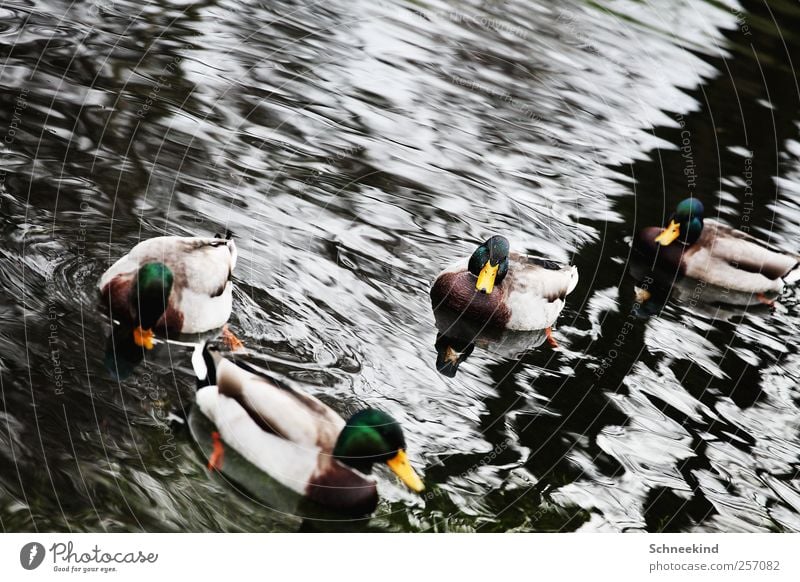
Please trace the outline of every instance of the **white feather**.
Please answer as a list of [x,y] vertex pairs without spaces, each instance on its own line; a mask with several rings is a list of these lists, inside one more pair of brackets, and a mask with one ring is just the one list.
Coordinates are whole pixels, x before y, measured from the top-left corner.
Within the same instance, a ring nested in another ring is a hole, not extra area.
[[194,345],[194,348],[191,361],[196,378],[200,380],[204,380],[208,377],[208,372],[203,353],[203,345],[198,343]]
[[305,494],[306,487],[317,466],[319,448],[305,444],[301,445],[287,440],[265,431],[252,419],[248,413],[236,400],[219,394],[217,386],[209,386],[199,390],[197,394],[197,404],[200,409],[216,426],[223,441],[234,449],[251,463],[287,487],[301,494]]
[[229,280],[222,294],[216,297],[211,297],[196,292],[188,288],[183,290],[175,307],[184,314],[182,333],[190,334],[199,333],[221,327],[228,321],[232,308],[232,284]]
[[[242,401],[247,408],[260,416],[263,421],[279,434],[300,445],[315,446],[320,440],[321,433],[337,436],[345,426],[345,420],[311,396],[278,387],[255,375],[250,375],[242,382]],[[218,379],[227,374],[244,372],[226,359],[218,365]],[[312,402],[320,406],[315,412],[303,403]]]
[[738,292],[755,294],[760,293],[780,293],[784,287],[784,281],[780,278],[772,280],[757,272],[752,272],[737,268],[718,256],[715,249],[710,250],[705,247],[699,247],[693,254],[690,260],[686,262],[685,271],[686,276],[697,280],[701,280],[724,289],[730,289]]
[[102,276],[98,285],[101,291],[114,277],[125,277],[132,281],[141,266],[149,262],[164,262],[174,273],[173,291],[170,299],[171,307],[183,313],[182,333],[194,334],[221,327],[228,321],[232,308],[232,284],[229,277],[236,264],[238,253],[234,241],[215,238],[163,236],[142,241],[112,265]]
[[548,269],[542,267],[516,268],[512,266],[508,278],[508,289],[505,301],[511,312],[507,329],[520,331],[544,329],[553,326],[565,305],[565,300],[558,298],[550,300],[551,297],[565,296],[573,291],[578,281],[578,272],[576,266],[566,266],[558,270]]

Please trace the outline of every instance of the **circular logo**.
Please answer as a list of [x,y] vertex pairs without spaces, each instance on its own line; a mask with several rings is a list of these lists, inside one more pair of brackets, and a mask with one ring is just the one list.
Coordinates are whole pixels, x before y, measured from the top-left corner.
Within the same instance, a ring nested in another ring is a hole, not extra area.
[[20,552],[20,562],[23,568],[27,570],[32,570],[41,565],[45,557],[45,549],[43,545],[37,542],[30,542],[23,546]]

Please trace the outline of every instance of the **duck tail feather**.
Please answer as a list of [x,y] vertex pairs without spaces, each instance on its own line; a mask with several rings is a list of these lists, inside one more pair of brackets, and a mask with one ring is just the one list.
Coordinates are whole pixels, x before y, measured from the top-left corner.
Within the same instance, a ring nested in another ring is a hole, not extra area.
[[569,278],[570,277],[567,290],[567,294],[571,293],[577,285],[579,278],[578,270],[576,266],[572,265],[570,268]]
[[798,262],[788,272],[783,278],[784,282],[787,284],[794,284],[800,281],[800,262]]
[[214,238],[217,239],[231,240],[234,236],[232,231],[230,229],[226,229],[224,233],[224,235],[219,233],[215,233]]

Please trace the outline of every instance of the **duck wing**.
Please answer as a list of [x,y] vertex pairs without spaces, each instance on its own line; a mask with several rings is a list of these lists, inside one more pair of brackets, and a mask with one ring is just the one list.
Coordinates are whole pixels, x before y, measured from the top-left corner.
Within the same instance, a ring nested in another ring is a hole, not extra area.
[[798,256],[784,253],[772,246],[750,235],[712,220],[705,220],[703,231],[699,240],[685,251],[683,260],[686,275],[721,287],[749,293],[780,292],[784,283],[782,278],[798,267]]
[[510,263],[508,275],[504,284],[508,281],[510,293],[517,293],[540,297],[550,301],[562,300],[573,291],[578,281],[578,272],[575,266],[562,264],[548,259],[535,256],[512,253],[509,256]]
[[502,284],[506,294],[505,304],[511,312],[506,328],[513,330],[528,331],[551,327],[564,307],[566,295],[573,291],[578,281],[578,272],[576,267],[534,256],[511,253],[509,271]]
[[283,485],[300,494],[304,494],[309,481],[315,473],[319,457],[319,449],[298,444],[262,429],[260,425],[253,421],[252,414],[236,399],[222,395],[217,384],[199,389],[196,398],[197,406],[202,412],[215,426],[223,441],[234,449],[257,468],[271,476]]
[[331,453],[345,422],[337,413],[313,396],[294,390],[267,377],[262,370],[254,366],[240,362],[234,363],[223,358],[217,366],[217,383],[220,394],[236,401],[247,413],[255,424],[265,431],[302,446],[318,448],[324,452]]
[[167,265],[174,274],[174,287],[181,289],[188,289],[200,295],[214,297],[221,295],[225,290],[237,260],[237,251],[233,239],[194,237],[162,236],[142,241],[111,266],[101,277],[99,284],[101,291],[115,278],[132,281],[141,266],[149,262],[161,262]]

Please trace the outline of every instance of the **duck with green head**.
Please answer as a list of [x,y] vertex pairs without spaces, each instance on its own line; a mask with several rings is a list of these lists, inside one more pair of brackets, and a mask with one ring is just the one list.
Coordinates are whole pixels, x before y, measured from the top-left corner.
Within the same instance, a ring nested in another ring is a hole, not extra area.
[[703,219],[704,207],[701,201],[695,198],[689,198],[680,202],[670,218],[669,225],[662,230],[654,240],[662,246],[668,246],[677,240],[684,245],[693,245],[700,237],[703,230]]
[[399,423],[384,411],[369,408],[356,413],[346,421],[330,408],[314,397],[289,388],[270,378],[266,372],[246,363],[228,360],[206,344],[202,351],[195,352],[192,362],[198,380],[197,407],[218,429],[213,435],[214,449],[209,460],[209,469],[224,471],[224,451],[227,446],[233,447],[239,454],[287,488],[328,508],[349,513],[365,514],[374,511],[378,501],[376,483],[370,476],[374,465],[386,464],[412,491],[421,492],[425,487],[409,462],[404,435]]
[[768,302],[780,293],[787,282],[794,282],[800,275],[797,255],[784,252],[744,232],[734,229],[715,220],[704,218],[704,206],[697,198],[687,198],[678,204],[666,227],[648,227],[639,232],[634,243],[636,248],[655,261],[659,267],[676,269],[677,274],[708,283],[726,290],[755,295],[763,301]]
[[573,291],[578,281],[577,267],[557,263],[548,259],[518,253],[511,250],[509,241],[504,236],[494,235],[478,246],[469,257],[463,258],[440,273],[434,282],[430,292],[434,309],[446,308],[479,325],[518,331],[545,330],[549,331],[564,307],[566,295]]
[[[232,306],[232,271],[236,264],[237,252],[233,240],[220,238],[184,237],[163,236],[143,241],[112,265],[102,276],[98,285],[101,305],[113,319],[132,329],[134,342],[145,349],[152,349],[154,334],[198,334],[225,326],[230,315]],[[228,333],[228,342],[235,344],[238,340]]]

